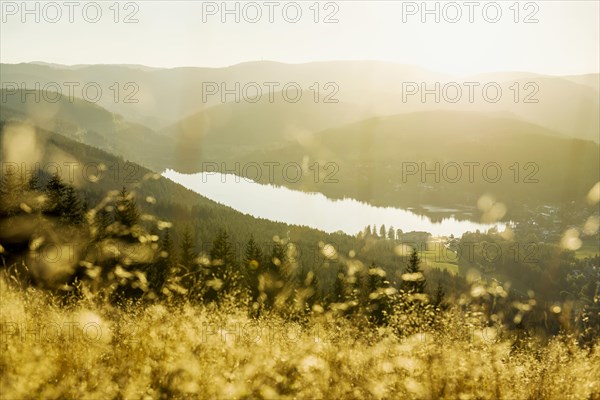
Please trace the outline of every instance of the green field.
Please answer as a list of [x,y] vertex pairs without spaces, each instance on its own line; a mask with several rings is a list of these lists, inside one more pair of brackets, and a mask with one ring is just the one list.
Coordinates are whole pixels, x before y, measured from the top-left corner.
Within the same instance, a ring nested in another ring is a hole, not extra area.
[[583,242],[582,247],[576,251],[576,257],[579,259],[583,259],[587,257],[591,258],[600,254],[600,243],[597,241],[591,240],[593,241],[587,241]]
[[428,250],[421,253],[422,260],[422,264],[424,269],[433,268],[445,270],[454,275],[458,275],[458,268],[457,261],[452,261],[452,256],[448,256],[442,257],[439,251],[434,250],[434,246],[428,246]]

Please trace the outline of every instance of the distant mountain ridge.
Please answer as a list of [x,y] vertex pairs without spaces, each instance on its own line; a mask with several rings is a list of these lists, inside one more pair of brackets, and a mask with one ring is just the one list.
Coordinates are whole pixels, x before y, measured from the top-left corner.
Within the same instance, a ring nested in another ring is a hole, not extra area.
[[[24,83],[30,89],[36,82],[42,85],[49,82],[96,82],[106,93],[97,103],[115,113],[123,115],[126,119],[156,130],[164,129],[208,108],[223,103],[220,93],[206,97],[203,93],[207,83],[224,84],[226,89],[233,89],[238,82],[241,88],[255,82],[266,92],[265,82],[277,82],[280,86],[274,91],[280,91],[283,85],[292,82],[301,86],[305,95],[310,95],[315,90],[322,93],[332,93],[339,102],[358,106],[375,115],[391,115],[408,112],[442,110],[511,112],[520,118],[557,131],[566,136],[599,141],[599,125],[598,74],[559,77],[523,72],[505,72],[481,74],[463,78],[433,72],[417,66],[375,61],[339,61],[290,64],[268,61],[256,61],[220,68],[186,67],[166,69],[124,65],[111,65],[71,66],[28,64],[1,64],[0,79],[3,83],[10,82]],[[462,86],[463,95],[455,104],[446,92],[439,103],[430,96],[423,102],[420,93],[406,96],[407,86],[422,83],[429,90],[439,83],[441,92],[446,84]],[[489,102],[482,98],[480,88],[491,81],[499,84],[502,89],[502,96],[499,102]],[[135,85],[134,103],[113,100],[109,88],[117,82],[121,87],[121,95],[134,93],[132,89],[125,91],[122,87],[130,82]],[[464,82],[478,81],[475,102],[469,102]],[[329,91],[322,89],[328,83],[334,83],[338,89]],[[537,87],[523,86],[533,82]],[[537,100],[537,103],[528,103],[524,100]],[[232,102],[230,95],[225,102]]]

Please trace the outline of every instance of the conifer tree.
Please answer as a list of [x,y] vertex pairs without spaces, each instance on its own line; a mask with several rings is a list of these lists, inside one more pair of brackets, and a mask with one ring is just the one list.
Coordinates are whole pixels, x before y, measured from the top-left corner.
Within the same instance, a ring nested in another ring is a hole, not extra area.
[[186,225],[182,234],[180,242],[180,246],[179,265],[183,267],[186,272],[190,272],[193,268],[197,255],[192,237],[189,226]]
[[395,240],[395,231],[393,227],[391,225],[388,231],[388,239],[393,240],[391,241]]
[[402,229],[397,229],[396,232],[396,240],[402,240],[403,233]]
[[181,286],[188,291],[188,296],[195,297],[202,289],[200,286],[201,275],[202,269],[197,266],[196,259],[198,255],[194,241],[191,234],[190,227],[186,225],[181,235],[179,247],[179,256],[175,265],[172,269],[173,278]]
[[439,281],[434,294],[433,305],[436,309],[438,309],[442,310],[446,308],[444,302],[445,293],[441,284]]
[[97,231],[97,237],[100,239],[104,238],[108,236],[108,228],[113,221],[113,215],[104,207],[96,212],[94,220],[94,224]]
[[229,235],[225,229],[220,229],[212,245],[210,252],[210,256],[212,264],[211,269],[209,274],[210,278],[210,289],[206,296],[209,301],[218,300],[220,293],[224,294],[232,292],[236,289],[239,289],[241,279],[235,257],[232,245],[229,240]]
[[384,270],[376,266],[374,262],[373,262],[368,270],[365,278],[366,282],[363,286],[361,298],[362,306],[366,313],[369,321],[379,325],[384,324],[386,321],[387,316],[391,309],[391,302],[388,294],[386,291],[390,286],[390,285],[386,278],[386,274]]
[[171,273],[176,261],[176,256],[174,253],[174,247],[172,239],[171,239],[169,230],[167,229],[160,243],[160,245],[157,259],[155,263],[151,264],[147,271],[147,279],[149,284],[149,288],[156,294],[160,296],[163,288],[167,281]]
[[134,226],[138,221],[139,217],[139,213],[136,202],[132,193],[128,192],[124,186],[118,196],[116,203],[114,218],[115,222],[117,222],[129,228]]
[[246,266],[254,270],[258,270],[263,261],[263,255],[262,250],[255,241],[252,234],[246,245],[244,263],[245,261]]
[[73,186],[68,185],[63,189],[62,209],[61,222],[69,224],[73,224],[77,225],[83,222],[83,213],[82,206]]
[[387,237],[387,233],[386,228],[384,224],[382,224],[380,228],[379,235],[382,239],[385,239]]
[[45,214],[50,216],[59,218],[65,214],[65,210],[63,200],[65,194],[66,186],[61,180],[60,176],[58,174],[54,174],[50,179],[46,185],[45,189],[46,199],[44,210]]
[[293,289],[297,278],[291,266],[293,260],[289,260],[287,254],[287,248],[283,241],[279,240],[274,242],[269,259],[266,263],[266,271],[260,277],[262,283],[263,293],[266,297],[265,306],[270,309],[277,304],[282,307],[290,300],[293,293]]
[[275,275],[279,278],[282,276],[282,269],[286,261],[285,250],[283,245],[280,241],[276,241],[272,249],[269,266],[269,272]]
[[258,300],[260,294],[259,289],[259,276],[262,271],[263,258],[263,254],[261,249],[255,241],[252,235],[246,244],[244,260],[246,283],[250,291],[252,303]]
[[414,247],[405,270],[405,275],[406,273],[408,279],[404,279],[402,286],[404,290],[408,293],[415,294],[421,294],[425,292],[426,282],[423,272],[420,267],[420,258],[417,249]]

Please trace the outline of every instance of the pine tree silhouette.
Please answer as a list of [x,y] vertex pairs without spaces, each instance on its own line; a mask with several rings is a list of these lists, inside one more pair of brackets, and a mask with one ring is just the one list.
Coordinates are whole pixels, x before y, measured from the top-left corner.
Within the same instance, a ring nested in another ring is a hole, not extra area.
[[128,192],[124,186],[117,197],[114,219],[115,221],[129,228],[134,226],[138,221],[139,217],[139,213],[135,199],[132,193]]
[[246,284],[250,291],[252,302],[257,302],[260,296],[259,283],[259,275],[264,272],[263,263],[263,253],[261,249],[255,241],[252,234],[246,245],[244,261]]
[[209,301],[219,300],[219,295],[229,293],[238,288],[241,280],[232,245],[229,240],[229,235],[225,229],[220,229],[210,251],[211,265],[209,274],[210,280],[210,288],[206,295]]
[[420,260],[418,252],[414,247],[405,270],[405,274],[409,275],[408,280],[404,279],[402,286],[405,291],[412,294],[421,294],[425,292],[426,285],[426,281],[423,272],[420,267]]
[[74,188],[69,185],[64,188],[63,193],[61,222],[68,224],[72,224],[77,225],[83,222],[83,210],[79,198],[76,193]]

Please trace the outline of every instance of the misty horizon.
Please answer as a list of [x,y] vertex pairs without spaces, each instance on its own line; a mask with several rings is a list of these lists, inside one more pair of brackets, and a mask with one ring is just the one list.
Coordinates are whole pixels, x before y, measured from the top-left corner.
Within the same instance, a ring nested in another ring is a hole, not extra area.
[[143,64],[115,63],[104,64],[100,63],[94,64],[79,63],[75,64],[62,64],[57,62],[37,60],[13,62],[4,64],[34,64],[50,66],[60,66],[72,68],[79,68],[95,66],[107,66],[140,67],[159,70],[169,70],[190,68],[207,69],[213,69],[230,68],[247,64],[268,63],[290,65],[298,65],[328,63],[350,63],[354,62],[363,63],[374,63],[391,64],[401,66],[407,66],[420,68],[424,70],[436,73],[442,73],[456,77],[464,77],[498,73],[531,74],[535,74],[543,76],[552,76],[556,77],[573,75],[577,76],[582,75],[587,75],[600,74],[600,70],[585,72],[581,72],[574,74],[551,74],[530,70],[501,70],[481,71],[468,74],[454,74],[443,71],[431,69],[417,64],[403,63],[398,61],[388,60],[366,59],[356,59],[358,60],[346,59],[318,60],[299,62],[288,62],[275,60],[255,59],[254,60],[242,61],[233,64],[217,66],[195,65],[185,65],[165,67]]

